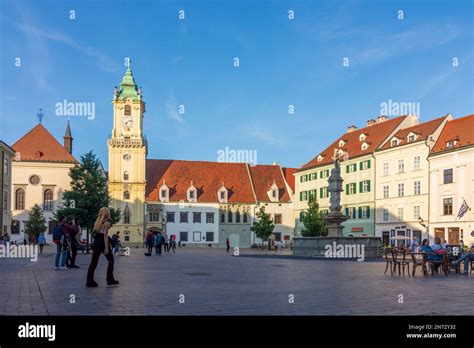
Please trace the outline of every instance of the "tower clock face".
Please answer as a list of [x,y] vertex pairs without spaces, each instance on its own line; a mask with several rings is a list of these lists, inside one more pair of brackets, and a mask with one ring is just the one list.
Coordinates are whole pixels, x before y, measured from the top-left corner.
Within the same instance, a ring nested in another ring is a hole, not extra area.
[[123,127],[129,129],[133,127],[133,121],[132,117],[129,116],[125,116],[122,120]]

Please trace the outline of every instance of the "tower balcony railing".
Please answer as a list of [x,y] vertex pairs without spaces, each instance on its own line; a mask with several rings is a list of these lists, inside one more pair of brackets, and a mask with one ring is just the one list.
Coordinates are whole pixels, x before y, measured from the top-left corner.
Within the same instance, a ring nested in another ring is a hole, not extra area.
[[114,138],[116,139],[108,139],[108,144],[112,146],[121,147],[139,147],[146,146],[146,141],[145,141],[141,139],[119,138]]

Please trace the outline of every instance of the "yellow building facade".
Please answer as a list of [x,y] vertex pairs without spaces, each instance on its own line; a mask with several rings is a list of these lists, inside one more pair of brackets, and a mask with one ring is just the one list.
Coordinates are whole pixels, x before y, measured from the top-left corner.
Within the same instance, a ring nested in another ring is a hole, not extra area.
[[143,115],[145,111],[145,103],[142,99],[141,91],[135,83],[130,67],[128,67],[119,89],[115,88],[112,104],[113,108],[113,126],[111,138],[108,139],[108,186],[111,199],[111,208],[121,209],[121,220],[112,227],[112,233],[120,232],[121,241],[130,246],[141,246],[144,240],[145,222],[144,216],[146,179],[145,172],[147,149],[147,143],[143,133]]

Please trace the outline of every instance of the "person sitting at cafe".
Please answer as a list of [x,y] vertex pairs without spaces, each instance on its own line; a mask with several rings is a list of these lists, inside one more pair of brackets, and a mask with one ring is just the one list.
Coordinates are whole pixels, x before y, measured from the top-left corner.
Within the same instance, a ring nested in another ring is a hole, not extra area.
[[456,266],[461,262],[464,262],[464,270],[459,274],[468,274],[468,270],[470,262],[473,261],[474,261],[474,244],[472,244],[470,249],[465,253],[457,260],[452,262],[453,265]]
[[[443,255],[439,253],[441,252],[439,251],[444,250],[440,244],[440,240],[439,238],[435,238],[435,243],[431,246],[429,245],[429,241],[428,239],[424,239],[422,243],[421,252],[426,253],[428,254],[427,259],[430,261],[439,262],[443,260]],[[435,263],[433,271],[438,272],[438,270],[440,263]]]

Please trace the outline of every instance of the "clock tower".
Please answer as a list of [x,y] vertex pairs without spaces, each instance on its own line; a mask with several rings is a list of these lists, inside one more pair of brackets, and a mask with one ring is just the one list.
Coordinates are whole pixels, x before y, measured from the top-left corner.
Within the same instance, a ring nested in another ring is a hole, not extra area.
[[141,246],[143,242],[145,225],[144,216],[145,190],[146,182],[145,171],[147,151],[147,143],[143,133],[143,115],[145,111],[145,103],[142,98],[141,89],[137,87],[130,67],[128,66],[119,89],[115,86],[112,104],[113,108],[113,127],[111,137],[108,141],[108,187],[111,200],[111,207],[121,209],[121,220],[112,227],[112,233],[119,231],[121,241],[130,246]]

